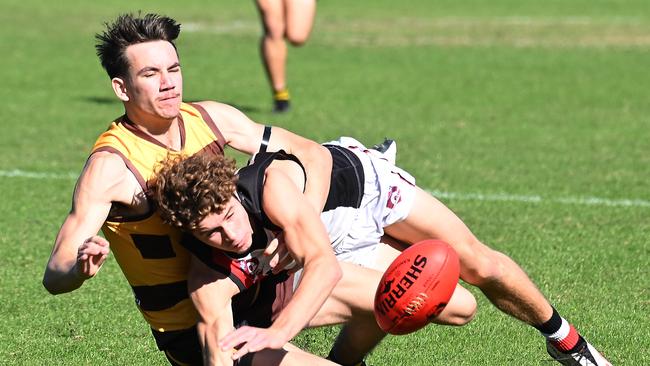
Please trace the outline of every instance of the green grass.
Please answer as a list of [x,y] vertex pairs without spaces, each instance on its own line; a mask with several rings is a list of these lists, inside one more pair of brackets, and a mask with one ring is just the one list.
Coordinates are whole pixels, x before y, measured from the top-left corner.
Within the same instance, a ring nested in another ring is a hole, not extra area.
[[[617,365],[650,365],[649,203],[650,79],[650,14],[645,0],[463,1],[434,0],[353,2],[340,0],[320,1],[314,32],[306,48],[289,50],[289,81],[296,107],[289,115],[270,115],[270,96],[257,53],[258,21],[252,2],[113,1],[109,2],[66,1],[61,6],[32,0],[6,0],[0,15],[0,88],[2,131],[0,138],[0,296],[0,364],[35,365],[49,364],[164,365],[117,264],[111,257],[98,276],[70,295],[50,296],[39,284],[56,232],[69,208],[74,181],[95,139],[122,110],[94,54],[93,36],[107,20],[124,11],[155,11],[171,15],[187,26],[179,42],[187,100],[214,99],[235,104],[257,121],[279,125],[321,142],[348,134],[372,145],[386,135],[399,140],[398,164],[415,175],[421,187],[434,191],[487,243],[517,259],[555,306]],[[479,311],[474,322],[463,328],[430,327],[410,336],[388,338],[368,357],[371,365],[548,365],[542,338],[533,330],[501,314],[475,289],[471,289],[479,300]],[[296,342],[319,354],[326,354],[337,329],[323,328],[302,333]],[[36,178],[8,176],[15,169],[42,175]]]

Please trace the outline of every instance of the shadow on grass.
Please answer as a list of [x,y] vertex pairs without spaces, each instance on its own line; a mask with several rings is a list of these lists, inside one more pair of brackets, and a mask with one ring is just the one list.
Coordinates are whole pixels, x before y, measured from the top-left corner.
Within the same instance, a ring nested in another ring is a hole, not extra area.
[[107,105],[112,104],[118,104],[120,101],[116,98],[108,97],[90,96],[86,96],[81,98],[79,98],[87,102],[89,102],[95,104]]

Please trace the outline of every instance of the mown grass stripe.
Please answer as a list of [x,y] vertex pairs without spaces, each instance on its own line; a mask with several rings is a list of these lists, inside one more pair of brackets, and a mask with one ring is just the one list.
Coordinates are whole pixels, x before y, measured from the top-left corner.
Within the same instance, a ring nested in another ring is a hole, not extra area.
[[11,170],[0,170],[0,177],[11,178],[18,178],[41,179],[52,179],[56,180],[61,179],[75,179],[78,177],[78,173],[71,173],[73,172],[65,173],[36,172],[25,171],[18,169]]

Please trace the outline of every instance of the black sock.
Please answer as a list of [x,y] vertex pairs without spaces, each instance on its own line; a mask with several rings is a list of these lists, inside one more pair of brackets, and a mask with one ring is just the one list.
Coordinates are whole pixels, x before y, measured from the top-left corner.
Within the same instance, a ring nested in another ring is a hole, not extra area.
[[559,315],[555,308],[553,308],[553,314],[549,320],[539,325],[535,326],[557,350],[566,353],[573,353],[580,349],[585,344],[585,340],[582,338],[574,327]]
[[[326,359],[343,366],[349,366],[345,364],[344,364],[338,360],[333,355],[333,351],[332,349],[326,358]],[[348,365],[350,366],[366,366],[365,362],[362,360],[361,361]]]
[[555,308],[551,308],[553,309],[553,314],[549,320],[539,325],[535,325],[534,327],[544,334],[552,334],[558,331],[562,324],[562,319],[561,317]]

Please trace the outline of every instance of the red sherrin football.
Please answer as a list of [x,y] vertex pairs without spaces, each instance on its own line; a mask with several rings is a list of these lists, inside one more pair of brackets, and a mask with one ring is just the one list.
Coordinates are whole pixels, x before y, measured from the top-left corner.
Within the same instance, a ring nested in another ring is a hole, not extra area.
[[381,329],[390,334],[407,334],[422,328],[426,325],[445,308],[451,297],[458,281],[460,268],[458,256],[454,249],[448,244],[440,240],[425,240],[414,244],[405,250],[393,261],[384,274],[376,291],[374,307],[375,317]]

